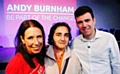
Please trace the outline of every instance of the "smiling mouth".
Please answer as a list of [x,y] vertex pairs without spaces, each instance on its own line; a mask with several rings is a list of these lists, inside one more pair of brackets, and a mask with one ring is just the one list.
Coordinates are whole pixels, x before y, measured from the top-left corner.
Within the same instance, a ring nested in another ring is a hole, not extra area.
[[85,32],[85,33],[89,31],[90,30],[86,28],[82,30]]
[[33,49],[38,50],[41,48],[39,47],[33,47]]
[[61,41],[60,44],[66,44],[66,42],[65,41]]

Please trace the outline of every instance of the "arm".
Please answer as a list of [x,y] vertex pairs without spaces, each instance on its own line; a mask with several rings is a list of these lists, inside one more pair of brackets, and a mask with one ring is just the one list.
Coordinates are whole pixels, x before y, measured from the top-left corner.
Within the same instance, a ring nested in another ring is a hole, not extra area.
[[111,44],[111,48],[110,57],[111,67],[113,74],[119,74],[120,68],[120,54],[118,44],[115,38],[116,37],[112,37],[110,44],[111,42],[110,46]]
[[6,73],[4,74],[23,74],[23,69],[19,68],[20,67],[8,66],[5,71]]

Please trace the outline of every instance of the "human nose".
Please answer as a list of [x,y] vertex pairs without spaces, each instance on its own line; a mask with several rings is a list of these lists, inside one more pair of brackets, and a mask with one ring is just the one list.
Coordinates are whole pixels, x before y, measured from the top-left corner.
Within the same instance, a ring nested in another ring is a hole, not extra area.
[[83,27],[86,27],[87,25],[84,21],[82,24]]
[[35,45],[39,44],[39,42],[37,38],[34,39],[34,44],[37,44]]
[[65,37],[63,36],[61,36],[61,40],[65,40]]

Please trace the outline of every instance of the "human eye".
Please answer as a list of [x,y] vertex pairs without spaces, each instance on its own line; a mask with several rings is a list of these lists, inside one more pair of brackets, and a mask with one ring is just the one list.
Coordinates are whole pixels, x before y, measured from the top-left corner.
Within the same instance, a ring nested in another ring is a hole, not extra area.
[[67,33],[66,32],[65,37],[69,37],[69,33]]
[[91,19],[86,19],[85,22],[89,22],[90,20]]
[[56,33],[56,36],[60,36],[62,34],[60,33]]
[[38,35],[37,38],[42,38],[43,36],[42,35]]
[[81,24],[82,22],[83,21],[78,21],[77,24]]
[[31,36],[27,38],[29,39],[29,40],[34,38]]

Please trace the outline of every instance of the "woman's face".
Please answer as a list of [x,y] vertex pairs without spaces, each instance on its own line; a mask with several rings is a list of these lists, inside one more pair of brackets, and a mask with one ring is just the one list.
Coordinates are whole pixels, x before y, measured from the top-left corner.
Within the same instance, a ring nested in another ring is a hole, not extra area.
[[67,47],[69,40],[69,32],[67,28],[68,27],[63,26],[59,26],[55,31],[54,36],[53,34],[54,47],[56,49],[63,50]]
[[21,35],[21,39],[23,43],[23,45],[24,43],[26,47],[29,54],[36,54],[40,52],[43,46],[43,37],[42,32],[39,28],[35,27],[31,27],[27,29],[24,34],[24,39]]

